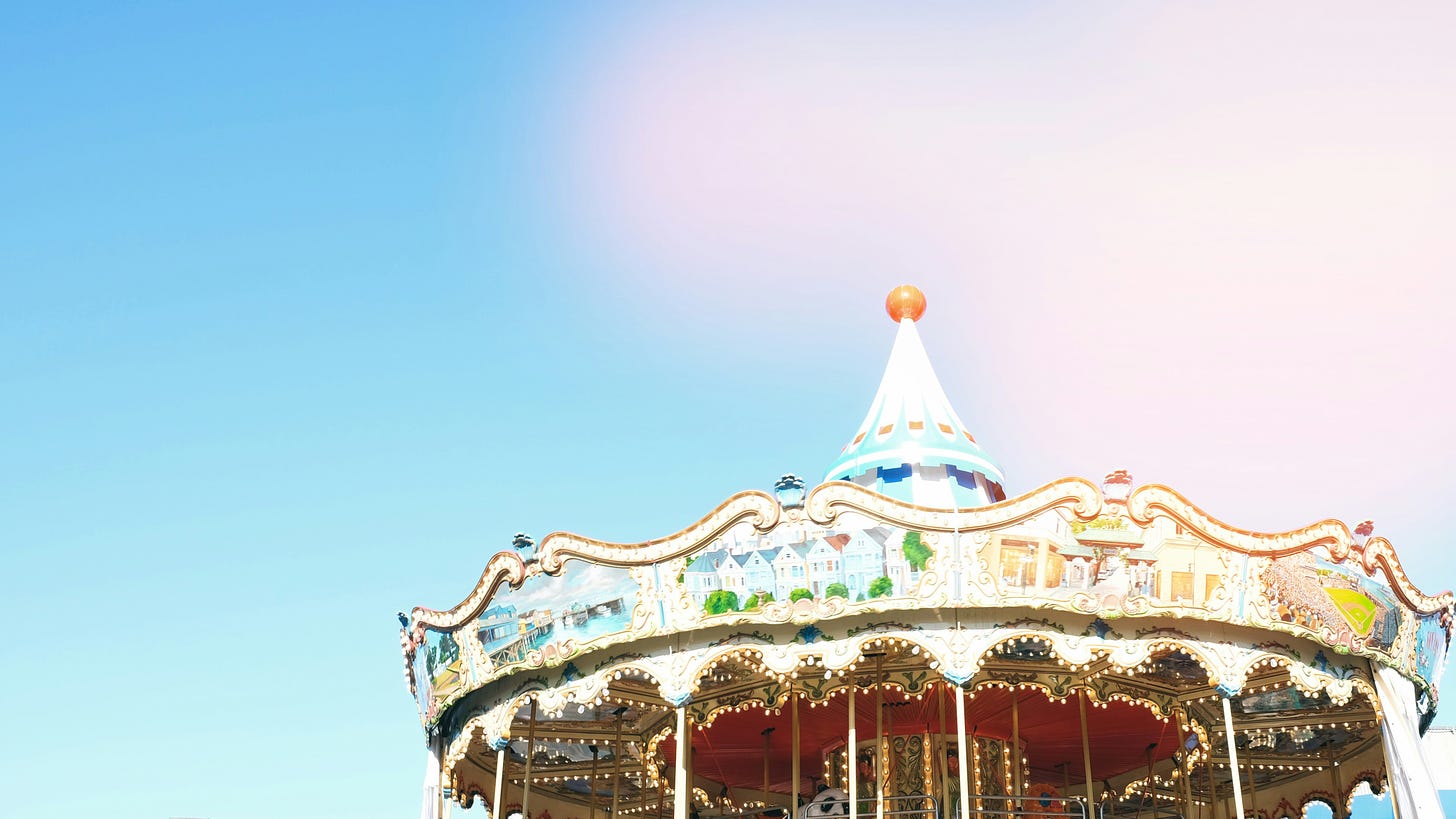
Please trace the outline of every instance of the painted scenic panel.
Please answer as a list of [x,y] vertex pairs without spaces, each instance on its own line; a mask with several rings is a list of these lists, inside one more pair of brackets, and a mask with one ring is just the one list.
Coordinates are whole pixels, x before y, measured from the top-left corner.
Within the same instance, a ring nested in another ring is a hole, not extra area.
[[870,521],[855,515],[844,515],[835,527],[828,528],[799,523],[782,525],[763,535],[744,525],[734,529],[689,557],[678,581],[683,586],[693,608],[706,616],[755,611],[768,603],[841,598],[849,603],[915,595],[932,552],[919,533]]
[[483,653],[492,671],[516,664],[533,662],[532,657],[568,657],[590,644],[601,644],[628,638],[639,588],[628,569],[598,565],[577,560],[568,560],[560,576],[534,575],[526,579],[519,588],[498,592],[478,618],[475,625]]
[[1326,555],[1308,552],[1277,558],[1263,574],[1263,586],[1276,619],[1320,632],[1333,632],[1338,643],[1352,648],[1358,644],[1389,652],[1392,648],[1400,630],[1403,610],[1387,585],[1366,576],[1356,568],[1331,562]]
[[1439,687],[1441,674],[1444,669],[1443,659],[1446,655],[1448,634],[1446,621],[1449,617],[1443,612],[1421,615],[1416,634],[1416,670],[1419,675]]
[[1122,517],[1108,516],[1089,521],[1070,521],[1051,510],[1016,526],[990,533],[978,550],[978,558],[992,577],[997,597],[1033,597],[1040,600],[1063,601],[1071,608],[1091,612],[1124,610],[1131,599],[1173,609],[1193,609],[1224,617],[1232,617],[1227,590],[1233,566],[1223,551],[1196,537],[1171,520],[1161,519],[1143,528]]
[[428,689],[429,704],[422,698],[421,707],[427,718],[431,718],[434,709],[464,690],[469,683],[466,672],[466,659],[455,633],[444,631],[426,630],[424,643],[416,652],[416,684],[417,692]]

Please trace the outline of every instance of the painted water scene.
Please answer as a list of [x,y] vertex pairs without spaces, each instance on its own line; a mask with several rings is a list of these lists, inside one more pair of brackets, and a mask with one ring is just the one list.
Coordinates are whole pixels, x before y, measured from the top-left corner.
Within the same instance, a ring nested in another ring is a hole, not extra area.
[[[529,653],[553,645],[560,647],[576,646],[629,629],[632,610],[639,588],[627,569],[598,565],[570,559],[565,565],[560,576],[535,575],[526,579],[519,588],[499,591],[476,621],[477,632],[484,654],[493,669],[525,661]],[[570,589],[571,595],[562,595],[562,589]]]

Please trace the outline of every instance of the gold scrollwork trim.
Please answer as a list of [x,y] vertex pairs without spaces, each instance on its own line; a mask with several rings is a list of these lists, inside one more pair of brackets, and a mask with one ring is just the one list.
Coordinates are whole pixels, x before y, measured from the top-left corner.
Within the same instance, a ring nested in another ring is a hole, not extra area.
[[778,524],[783,509],[773,497],[761,491],[749,490],[733,495],[702,519],[678,532],[665,537],[633,544],[615,543],[593,539],[565,532],[553,532],[542,541],[540,561],[542,568],[549,574],[558,574],[565,560],[571,557],[578,557],[598,564],[622,567],[650,564],[681,556],[717,538],[741,522],[749,521],[759,533],[768,532]]
[[508,583],[513,587],[519,587],[526,575],[526,567],[519,555],[511,552],[498,552],[491,558],[472,591],[462,602],[449,610],[440,611],[417,606],[413,611],[414,622],[436,629],[445,630],[456,628],[480,613],[501,584]]
[[1451,608],[1456,599],[1450,591],[1434,596],[1426,595],[1415,587],[1402,567],[1393,547],[1385,538],[1375,537],[1361,545],[1342,521],[1329,519],[1283,533],[1262,533],[1233,527],[1215,518],[1169,487],[1159,484],[1145,484],[1133,491],[1127,501],[1129,517],[1137,524],[1147,526],[1160,514],[1172,518],[1226,549],[1251,556],[1275,558],[1305,552],[1324,545],[1336,562],[1343,561],[1353,553],[1366,573],[1373,576],[1377,568],[1384,572],[1393,590],[1405,604],[1421,613],[1431,613]]
[[1091,482],[1081,478],[1064,478],[1017,497],[987,506],[957,509],[939,509],[901,502],[852,483],[837,480],[821,484],[809,493],[805,503],[805,512],[813,522],[832,526],[843,512],[857,512],[903,528],[926,532],[968,532],[990,529],[1022,522],[1053,508],[1065,508],[1079,520],[1092,520],[1102,512],[1101,491]]

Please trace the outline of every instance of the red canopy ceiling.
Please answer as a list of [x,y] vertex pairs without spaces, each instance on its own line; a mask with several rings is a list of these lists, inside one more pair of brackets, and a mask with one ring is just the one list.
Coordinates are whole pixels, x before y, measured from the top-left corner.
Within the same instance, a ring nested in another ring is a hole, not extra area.
[[[767,762],[772,790],[788,792],[791,778],[791,736],[790,708],[785,704],[781,714],[765,716],[762,709],[722,713],[706,731],[694,730],[695,773],[734,787],[760,788],[763,781],[765,758],[763,730],[770,728]],[[1106,708],[1087,706],[1087,720],[1094,780],[1103,780],[1146,765],[1149,744],[1155,760],[1167,759],[1177,750],[1179,739],[1175,721],[1162,722],[1143,707],[1115,701]],[[1060,784],[1063,779],[1060,765],[1065,764],[1071,781],[1079,784],[1083,778],[1082,736],[1076,698],[1060,703],[1048,700],[1039,690],[1016,691],[1020,736],[1034,777]],[[810,794],[809,777],[822,776],[823,755],[846,743],[848,698],[841,695],[812,709],[806,701],[799,704],[801,791]],[[942,686],[918,701],[888,689],[885,693],[885,731],[903,734],[940,733],[942,702],[944,707],[946,734],[955,737],[954,695]],[[986,688],[967,700],[967,731],[1008,740],[1012,735],[1012,691]],[[860,691],[855,705],[859,741],[874,739],[876,694]],[[669,739],[662,747],[670,763],[675,759],[675,746]]]

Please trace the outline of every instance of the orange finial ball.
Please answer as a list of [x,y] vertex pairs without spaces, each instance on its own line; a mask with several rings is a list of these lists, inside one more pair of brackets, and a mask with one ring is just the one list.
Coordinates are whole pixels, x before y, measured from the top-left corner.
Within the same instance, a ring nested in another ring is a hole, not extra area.
[[912,285],[902,285],[891,290],[886,300],[886,309],[891,318],[898,323],[904,318],[909,318],[913,321],[918,321],[926,310],[926,300],[924,294],[916,287]]

